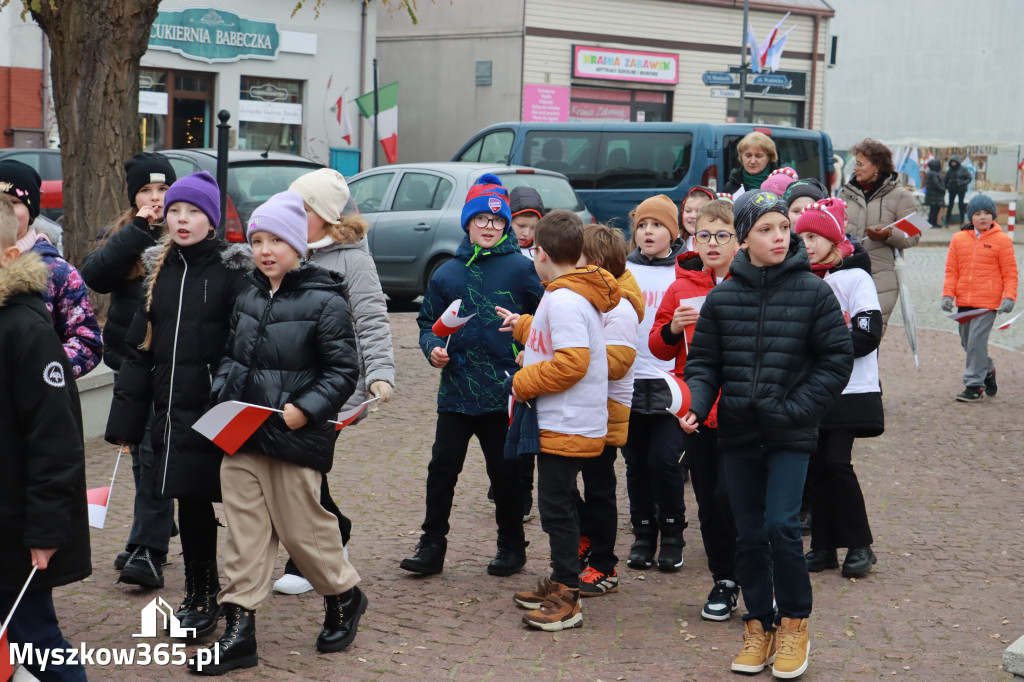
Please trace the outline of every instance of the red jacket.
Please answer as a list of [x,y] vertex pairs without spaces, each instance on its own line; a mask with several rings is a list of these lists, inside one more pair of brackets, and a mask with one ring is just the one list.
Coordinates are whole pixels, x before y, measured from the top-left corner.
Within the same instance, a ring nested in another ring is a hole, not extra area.
[[1015,300],[1018,284],[1018,274],[1012,239],[994,223],[989,229],[977,236],[977,232],[972,228],[962,230],[953,236],[947,255],[942,295],[953,297],[957,306],[997,310],[1004,298]]
[[[682,337],[677,343],[669,344],[663,336],[663,328],[669,327],[675,310],[679,305],[680,299],[706,296],[716,284],[714,273],[704,270],[698,254],[691,251],[679,255],[676,264],[676,279],[668,288],[662,299],[648,340],[651,353],[656,357],[663,360],[675,360],[674,373],[681,377],[685,366],[688,346],[694,334],[694,325],[684,329],[685,344]],[[717,428],[717,399],[704,424],[711,428]],[[670,329],[665,329],[666,334],[671,335]]]

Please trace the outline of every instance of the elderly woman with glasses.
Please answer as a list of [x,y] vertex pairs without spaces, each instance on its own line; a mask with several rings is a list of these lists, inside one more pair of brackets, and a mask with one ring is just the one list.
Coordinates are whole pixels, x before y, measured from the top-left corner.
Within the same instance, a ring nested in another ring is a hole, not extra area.
[[868,138],[856,144],[851,150],[855,155],[853,174],[837,195],[847,203],[847,232],[861,241],[870,257],[872,275],[880,300],[883,322],[883,335],[889,317],[896,304],[898,296],[898,284],[895,271],[895,251],[913,247],[919,242],[920,236],[909,236],[891,225],[916,210],[916,203],[911,193],[898,182],[890,149],[881,142]]

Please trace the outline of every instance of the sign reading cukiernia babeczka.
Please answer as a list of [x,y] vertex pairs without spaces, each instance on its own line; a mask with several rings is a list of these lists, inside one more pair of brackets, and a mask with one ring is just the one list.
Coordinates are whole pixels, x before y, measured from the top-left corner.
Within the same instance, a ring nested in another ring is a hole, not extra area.
[[275,23],[245,19],[233,13],[212,8],[208,9],[161,10],[151,28],[148,48],[176,52],[187,58],[209,62],[231,62],[243,59],[276,59],[280,45],[280,35]]

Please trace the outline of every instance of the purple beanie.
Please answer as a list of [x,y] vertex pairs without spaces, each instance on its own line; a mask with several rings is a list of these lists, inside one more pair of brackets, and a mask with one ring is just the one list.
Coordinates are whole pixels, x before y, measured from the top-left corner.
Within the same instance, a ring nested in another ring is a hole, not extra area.
[[308,249],[308,234],[307,219],[302,196],[297,192],[289,190],[274,195],[253,211],[249,220],[247,232],[247,239],[251,245],[252,236],[255,232],[264,231],[274,235],[286,241],[301,257],[305,257]]
[[220,195],[220,190],[213,176],[208,171],[200,171],[188,175],[174,182],[165,194],[164,201],[164,209],[165,215],[172,204],[179,202],[187,202],[199,208],[206,214],[215,229],[219,226],[221,216]]

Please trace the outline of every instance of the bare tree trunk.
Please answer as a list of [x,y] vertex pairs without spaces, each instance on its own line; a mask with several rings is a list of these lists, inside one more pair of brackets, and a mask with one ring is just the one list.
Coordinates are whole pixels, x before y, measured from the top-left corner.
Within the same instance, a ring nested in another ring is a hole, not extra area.
[[140,58],[146,52],[151,25],[157,16],[159,0],[43,0],[31,14],[49,38],[52,54],[52,79],[54,100],[61,139],[63,173],[65,248],[66,259],[77,265],[91,249],[94,236],[128,207],[123,162],[141,149],[138,116],[138,82]]

